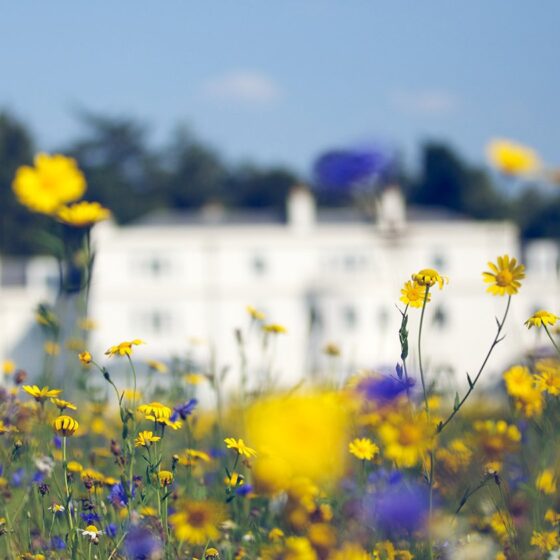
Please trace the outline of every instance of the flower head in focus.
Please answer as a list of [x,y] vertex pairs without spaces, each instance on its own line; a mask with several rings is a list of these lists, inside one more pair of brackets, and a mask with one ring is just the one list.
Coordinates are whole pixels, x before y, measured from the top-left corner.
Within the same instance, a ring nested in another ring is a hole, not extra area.
[[534,313],[525,323],[525,324],[530,330],[533,326],[539,328],[548,325],[552,326],[558,321],[558,317],[552,313],[544,310],[539,310]]
[[57,389],[51,389],[47,386],[40,388],[36,385],[30,386],[24,384],[23,390],[34,398],[38,402],[44,402],[48,399],[58,397],[62,391]]
[[441,276],[437,270],[433,269],[423,269],[418,272],[412,275],[412,280],[417,284],[422,287],[433,287],[436,283],[441,290],[445,284],[449,283],[449,279],[445,276]]
[[484,282],[491,284],[487,289],[488,292],[499,296],[517,294],[521,285],[520,280],[525,277],[525,267],[517,262],[516,258],[510,258],[508,254],[497,257],[497,264],[488,261],[490,272],[486,271],[482,273]]
[[244,443],[243,439],[237,439],[229,437],[231,438],[225,438],[224,441],[228,449],[233,449],[240,455],[249,458],[256,456],[257,452],[253,449],[249,447]]
[[490,162],[497,170],[506,175],[513,176],[522,176],[530,174],[536,171],[540,166],[539,158],[535,151],[530,148],[509,140],[501,139],[491,141],[487,148],[487,155]]
[[53,420],[53,427],[56,433],[62,436],[66,437],[74,435],[77,430],[79,426],[78,422],[74,418],[65,415],[61,415]]
[[[425,286],[421,285],[416,281],[406,281],[401,291],[400,301],[411,307],[417,308],[421,308],[423,305],[426,290]],[[431,293],[428,293],[427,303],[431,301]]]
[[90,542],[94,544],[98,544],[99,540],[99,536],[103,534],[103,531],[98,529],[95,525],[88,525],[85,530],[81,530],[82,536],[87,537]]
[[372,460],[379,452],[379,447],[373,442],[368,438],[355,438],[349,445],[349,452],[357,458],[361,460]]
[[138,339],[135,339],[131,341],[124,341],[106,350],[105,355],[111,357],[116,355],[119,356],[131,356],[133,351],[132,347],[140,345],[146,343],[142,340]]
[[51,155],[39,153],[34,160],[34,166],[21,166],[17,171],[12,186],[14,192],[19,202],[35,212],[47,214],[53,214],[63,205],[81,198],[86,189],[86,182],[74,159],[59,154]]
[[144,447],[148,448],[152,443],[159,441],[162,437],[154,435],[152,431],[143,431],[139,432],[135,440],[135,447]]

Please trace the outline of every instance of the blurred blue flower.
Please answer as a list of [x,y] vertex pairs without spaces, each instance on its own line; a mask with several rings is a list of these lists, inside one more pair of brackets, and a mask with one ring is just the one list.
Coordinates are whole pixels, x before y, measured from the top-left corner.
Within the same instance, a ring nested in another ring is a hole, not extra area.
[[426,524],[429,508],[429,497],[427,487],[416,482],[407,480],[398,472],[390,475],[385,485],[366,494],[363,500],[363,507],[364,521],[372,528],[380,529],[387,534],[391,534],[416,531],[422,529]]
[[85,525],[90,525],[95,524],[95,523],[100,521],[100,516],[95,512],[84,512],[80,514],[81,519],[87,524]]
[[115,538],[117,534],[117,528],[116,524],[112,523],[111,523],[106,526],[105,530],[105,534],[109,537],[111,538]]
[[374,401],[380,404],[387,404],[389,403],[415,385],[415,381],[409,377],[408,380],[404,378],[400,379],[389,376],[379,375],[371,375],[360,381],[357,386],[357,391],[360,393],[368,400]]
[[66,548],[66,544],[64,540],[59,536],[53,536],[51,540],[51,549],[56,550],[63,550]]
[[53,442],[56,449],[61,449],[62,447],[62,438],[56,435],[53,438]]
[[387,177],[391,172],[394,166],[394,156],[388,149],[375,146],[332,150],[321,155],[314,164],[313,174],[318,187],[327,190],[349,190],[359,185],[370,185],[376,181]]
[[133,526],[127,534],[125,541],[125,549],[127,558],[137,560],[142,560],[149,559],[162,549],[162,541],[149,531],[146,527],[138,526]]
[[[118,483],[112,486],[109,494],[108,499],[114,506],[120,508],[125,507],[128,503],[128,497],[124,487],[123,487],[122,483]],[[134,485],[133,488],[133,496],[135,492]]]
[[24,480],[25,474],[25,472],[23,468],[19,468],[12,474],[11,481],[12,486],[17,487],[21,486]]
[[244,484],[236,488],[235,493],[238,495],[243,497],[247,495],[251,492],[253,491],[253,486],[249,484]]
[[174,407],[173,412],[170,419],[174,423],[179,417],[183,420],[186,420],[187,416],[191,414],[195,408],[198,402],[197,399],[194,398],[182,404],[178,405]]

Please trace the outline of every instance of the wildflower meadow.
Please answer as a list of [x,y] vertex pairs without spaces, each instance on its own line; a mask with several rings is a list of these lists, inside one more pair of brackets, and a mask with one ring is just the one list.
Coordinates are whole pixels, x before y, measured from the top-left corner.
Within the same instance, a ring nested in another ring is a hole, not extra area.
[[[88,289],[96,258],[91,230],[110,216],[110,209],[84,198],[88,181],[74,160],[63,155],[38,154],[33,165],[20,167],[13,179],[13,194],[29,211],[49,216],[58,225],[51,244],[60,266],[59,296],[55,304],[38,303],[36,315],[44,343],[42,369],[27,372],[11,360],[3,363],[4,385],[0,392],[0,558],[37,559],[408,560],[518,560],[560,558],[559,430],[560,414],[560,351],[555,310],[540,310],[526,320],[526,327],[543,335],[549,350],[544,356],[529,356],[502,373],[498,389],[488,397],[482,387],[497,346],[503,343],[518,293],[523,290],[525,268],[518,255],[490,255],[480,269],[480,290],[500,303],[494,334],[485,347],[471,349],[480,358],[479,369],[466,374],[466,390],[451,395],[440,389],[426,366],[427,356],[439,350],[423,344],[434,304],[456,281],[431,268],[409,271],[392,303],[401,329],[388,335],[398,338],[401,347],[392,371],[358,370],[341,379],[330,372],[292,387],[278,383],[263,373],[256,383],[248,383],[254,360],[248,341],[257,340],[263,345],[290,334],[290,329],[247,302],[246,322],[235,334],[239,351],[239,383],[225,391],[222,372],[211,363],[193,365],[186,353],[161,362],[144,359],[143,350],[151,343],[132,331],[128,340],[117,340],[103,353],[95,353],[87,344],[96,319],[88,315]],[[534,151],[500,140],[489,148],[489,159],[504,175],[519,176],[540,165]],[[325,342],[324,355],[335,364],[340,351],[336,344]],[[202,387],[212,392],[214,405],[209,405],[199,396]],[[412,330],[408,319],[414,314],[418,320]],[[412,353],[418,366],[410,367]]]

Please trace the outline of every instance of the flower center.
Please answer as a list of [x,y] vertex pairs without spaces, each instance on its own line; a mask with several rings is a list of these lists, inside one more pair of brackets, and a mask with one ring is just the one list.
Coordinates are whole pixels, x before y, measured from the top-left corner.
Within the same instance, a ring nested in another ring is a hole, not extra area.
[[513,280],[513,276],[510,270],[506,269],[499,272],[496,276],[496,282],[499,286],[504,287],[509,286]]
[[401,430],[399,437],[399,442],[403,445],[412,445],[419,442],[421,439],[422,433],[419,427],[415,426],[404,426]]

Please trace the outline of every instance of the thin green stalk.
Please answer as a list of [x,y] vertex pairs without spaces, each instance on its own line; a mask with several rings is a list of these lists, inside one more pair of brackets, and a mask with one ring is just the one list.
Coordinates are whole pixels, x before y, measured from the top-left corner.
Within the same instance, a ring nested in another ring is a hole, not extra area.
[[445,421],[438,424],[437,433],[441,433],[444,429],[460,410],[474,389],[489,359],[491,354],[495,347],[502,339],[500,336],[509,311],[511,300],[511,294],[508,299],[505,311],[501,321],[497,319],[497,332],[493,341],[474,380],[472,380],[468,376],[469,388],[463,398],[454,405],[454,409]]
[[560,355],[560,348],[555,341],[550,332],[548,328],[544,322],[543,321],[543,326],[545,330],[545,331],[553,345],[558,354]]
[[65,488],[66,496],[66,508],[69,525],[70,529],[73,535],[74,528],[73,521],[70,509],[70,493],[68,484],[67,463],[67,454],[66,452],[67,438],[65,435],[63,438],[63,472]]
[[422,386],[423,392],[424,406],[429,420],[430,411],[429,410],[428,398],[423,368],[421,348],[421,341],[424,318],[426,305],[428,301],[429,293],[430,286],[426,285],[420,320],[418,338],[418,360]]

